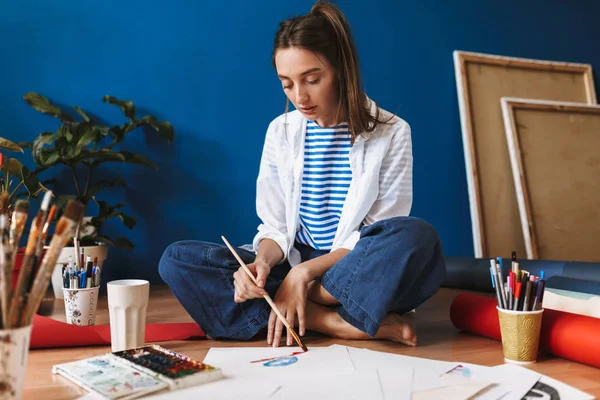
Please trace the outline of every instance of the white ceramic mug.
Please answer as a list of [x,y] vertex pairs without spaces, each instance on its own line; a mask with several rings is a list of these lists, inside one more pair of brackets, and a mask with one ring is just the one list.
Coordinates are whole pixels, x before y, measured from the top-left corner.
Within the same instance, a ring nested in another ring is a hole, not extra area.
[[0,330],[0,386],[2,386],[2,399],[22,399],[29,349],[31,330],[31,325],[26,327],[6,330]]
[[92,287],[94,288],[76,289],[63,289],[66,318],[67,323],[80,326],[84,326],[95,325],[96,310],[98,301],[99,287]]
[[108,282],[107,289],[110,322],[111,340],[111,347],[113,352],[129,349],[144,345],[145,337],[146,314],[149,298],[149,282],[145,280],[127,279]]

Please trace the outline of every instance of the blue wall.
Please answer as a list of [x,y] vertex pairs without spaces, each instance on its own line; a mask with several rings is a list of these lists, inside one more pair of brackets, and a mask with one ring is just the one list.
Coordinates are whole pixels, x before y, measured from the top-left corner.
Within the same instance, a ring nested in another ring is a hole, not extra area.
[[[16,141],[31,141],[40,131],[57,129],[55,120],[35,112],[20,99],[28,91],[40,92],[61,105],[77,105],[112,122],[120,122],[120,111],[100,102],[105,94],[133,100],[140,110],[171,121],[176,129],[176,141],[170,146],[140,131],[128,139],[125,149],[145,153],[159,165],[159,171],[137,167],[115,165],[104,173],[108,176],[122,175],[131,187],[114,191],[107,199],[127,201],[126,211],[138,219],[138,226],[131,232],[116,222],[107,227],[112,235],[126,235],[137,245],[134,251],[112,249],[104,280],[120,277],[142,277],[158,281],[157,262],[166,245],[181,238],[218,241],[221,233],[237,244],[250,242],[258,223],[254,210],[255,182],[265,130],[270,120],[284,110],[284,96],[270,62],[272,39],[281,19],[308,11],[313,1],[202,1],[24,0],[2,3],[0,13],[0,135]],[[350,21],[359,51],[367,93],[387,110],[395,111],[412,125],[414,153],[414,204],[412,214],[427,219],[438,229],[448,256],[473,255],[468,199],[452,55],[455,49],[524,57],[588,63],[599,69],[600,3],[593,0],[447,1],[342,0],[338,2]]]

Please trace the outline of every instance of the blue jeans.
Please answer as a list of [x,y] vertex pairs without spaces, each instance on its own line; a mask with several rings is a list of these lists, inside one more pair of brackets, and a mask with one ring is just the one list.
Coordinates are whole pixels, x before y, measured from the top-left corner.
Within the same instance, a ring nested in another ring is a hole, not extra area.
[[[343,320],[374,337],[388,312],[395,312],[403,314],[416,308],[437,292],[446,275],[442,246],[434,227],[422,220],[411,217],[397,217],[380,221],[361,230],[361,236],[354,249],[345,256],[322,276],[321,284],[340,304],[335,308]],[[214,339],[226,339],[245,340],[253,337],[267,325],[271,308],[264,299],[255,299],[240,303],[234,303],[233,273],[239,268],[239,264],[225,245],[194,241],[181,241],[171,244],[165,251],[159,263],[159,273],[183,307],[206,333]],[[273,297],[290,269],[289,263],[285,262],[272,268],[264,289]],[[327,253],[296,243],[304,261]],[[255,256],[253,252],[238,248],[236,250],[245,263],[253,263]]]

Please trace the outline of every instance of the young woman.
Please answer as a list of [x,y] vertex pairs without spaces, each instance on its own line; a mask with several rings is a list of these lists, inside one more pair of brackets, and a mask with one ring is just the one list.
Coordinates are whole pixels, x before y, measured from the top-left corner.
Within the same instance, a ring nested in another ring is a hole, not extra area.
[[[442,247],[436,232],[427,222],[408,216],[412,203],[412,155],[410,127],[406,122],[380,108],[361,91],[357,56],[347,21],[338,8],[328,2],[317,2],[308,14],[281,22],[274,43],[273,62],[285,94],[297,110],[285,113],[272,121],[267,131],[257,183],[257,213],[262,222],[250,248],[237,248],[238,253],[258,279],[258,286],[246,275],[225,245],[193,241],[176,242],[167,248],[159,264],[160,274],[185,309],[211,338],[250,339],[266,328],[268,345],[280,346],[283,326],[262,296],[266,291],[291,324],[298,326],[302,336],[307,329],[346,339],[388,339],[414,346],[417,342],[412,311],[437,291],[445,276]],[[292,345],[292,335],[287,335],[287,344]]]

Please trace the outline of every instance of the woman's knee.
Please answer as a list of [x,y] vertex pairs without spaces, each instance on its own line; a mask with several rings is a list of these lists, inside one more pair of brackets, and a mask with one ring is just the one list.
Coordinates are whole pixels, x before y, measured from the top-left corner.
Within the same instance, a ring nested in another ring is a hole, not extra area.
[[182,267],[189,263],[198,265],[198,261],[206,257],[206,254],[211,245],[210,243],[199,241],[185,240],[172,243],[164,251],[159,262],[159,274],[164,281],[168,283],[170,279],[181,272]]
[[424,220],[419,218],[406,216],[401,216],[380,221],[366,228],[365,235],[375,234],[385,240],[389,240],[391,246],[395,248],[401,247],[405,251],[407,246],[415,250],[425,250],[427,253],[433,251],[439,247],[439,237],[437,232],[433,226]]

